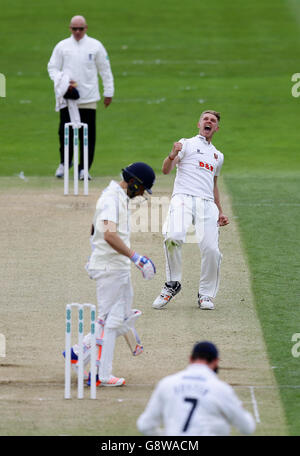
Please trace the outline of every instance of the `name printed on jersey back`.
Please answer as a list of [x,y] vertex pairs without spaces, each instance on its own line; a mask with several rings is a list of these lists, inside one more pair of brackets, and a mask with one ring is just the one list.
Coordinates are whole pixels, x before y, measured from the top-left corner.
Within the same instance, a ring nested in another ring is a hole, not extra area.
[[[203,395],[203,396],[206,395],[209,390],[203,383],[193,382],[195,381],[191,381],[189,382],[185,382],[178,384],[174,387],[174,393],[179,395],[184,394],[191,393]],[[193,380],[195,379],[190,379]]]

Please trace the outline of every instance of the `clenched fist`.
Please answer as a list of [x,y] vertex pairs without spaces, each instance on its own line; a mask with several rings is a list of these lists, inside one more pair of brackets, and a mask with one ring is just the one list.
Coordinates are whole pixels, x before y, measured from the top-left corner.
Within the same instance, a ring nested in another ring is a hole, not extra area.
[[169,156],[170,157],[173,159],[176,157],[182,148],[182,143],[178,142],[175,142],[173,146],[172,150]]
[[224,226],[228,224],[229,224],[229,220],[227,216],[226,216],[222,213],[220,213],[219,216],[218,222],[219,226]]

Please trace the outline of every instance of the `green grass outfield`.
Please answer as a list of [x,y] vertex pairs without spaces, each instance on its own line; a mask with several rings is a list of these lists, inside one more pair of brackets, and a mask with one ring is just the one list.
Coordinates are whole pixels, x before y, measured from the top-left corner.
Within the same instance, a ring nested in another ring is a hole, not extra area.
[[188,0],[183,3],[176,0],[126,1],[87,1],[83,4],[77,0],[43,2],[15,0],[2,2],[0,73],[5,74],[7,81],[7,98],[0,98],[0,176],[11,176],[22,171],[28,176],[52,176],[58,163],[58,148],[57,141],[58,115],[54,111],[53,85],[48,77],[46,67],[54,45],[68,35],[67,23],[73,14],[84,14],[88,20],[90,36],[101,40],[109,52],[116,88],[113,104],[106,111],[100,104],[97,113],[98,138],[92,175],[115,175],[118,169],[135,160],[148,161],[159,172],[162,160],[174,140],[195,135],[197,119],[201,111],[208,108],[222,111],[221,128],[213,141],[225,155],[223,174],[233,199],[233,208],[238,219],[251,269],[257,308],[275,375],[278,382],[289,425],[290,434],[300,435],[300,389],[285,387],[299,385],[300,359],[291,357],[292,335],[300,332],[299,290],[299,206],[300,155],[299,150],[299,100],[291,96],[291,76],[300,71],[299,61],[300,49],[300,6],[296,0],[254,0],[250,3],[239,0],[215,0],[213,4]]
[[264,176],[252,174],[246,176],[226,175],[226,183],[233,197],[233,210],[238,217],[238,221],[247,252],[252,278],[252,286],[255,297],[258,314],[262,327],[271,362],[273,367],[285,409],[289,428],[292,435],[299,435],[300,399],[299,374],[300,358],[294,358],[290,352],[294,344],[291,340],[294,333],[299,333],[300,321],[299,299],[300,295],[299,277],[300,273],[300,244],[299,235],[300,215],[299,172]]

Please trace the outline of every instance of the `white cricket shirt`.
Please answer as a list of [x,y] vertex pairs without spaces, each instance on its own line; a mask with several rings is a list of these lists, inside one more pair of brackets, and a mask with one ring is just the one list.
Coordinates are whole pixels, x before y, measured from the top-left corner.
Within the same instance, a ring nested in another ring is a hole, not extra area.
[[183,146],[178,155],[180,160],[177,165],[177,171],[174,184],[173,195],[178,194],[186,194],[214,201],[214,176],[219,176],[224,159],[223,154],[214,147],[213,144],[207,142],[206,138],[200,135],[187,139],[179,139]]
[[92,253],[89,261],[88,270],[130,270],[131,263],[129,258],[115,251],[104,239],[103,221],[107,220],[115,223],[118,235],[127,246],[130,247],[130,213],[128,207],[129,203],[129,199],[126,193],[116,181],[111,181],[108,187],[102,193],[96,204],[96,210],[93,221],[94,227],[94,233],[91,239],[92,247]]
[[[150,399],[144,412],[137,421],[137,427],[143,434],[150,435],[197,436],[208,436],[229,435],[231,426],[235,426],[241,433],[249,434],[255,431],[255,422],[251,414],[245,410],[232,388],[227,384],[219,379],[213,371],[205,365],[193,363],[184,370],[163,379],[159,382]],[[165,432],[160,431],[161,424]]]
[[83,104],[93,102],[100,100],[100,96],[98,80],[98,72],[102,78],[104,89],[104,97],[112,97],[114,94],[114,81],[107,52],[101,42],[92,38],[85,34],[81,40],[77,41],[73,36],[61,41],[55,46],[48,65],[48,72],[50,77],[54,82],[61,77],[61,73],[65,73],[78,84],[77,86],[80,96],[78,100],[78,104]]

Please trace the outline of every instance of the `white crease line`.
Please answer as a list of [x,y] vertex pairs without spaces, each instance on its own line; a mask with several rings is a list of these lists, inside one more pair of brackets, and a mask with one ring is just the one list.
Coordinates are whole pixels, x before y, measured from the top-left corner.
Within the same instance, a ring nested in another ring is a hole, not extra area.
[[258,389],[269,389],[286,388],[296,389],[300,388],[300,385],[261,385],[256,385],[252,386],[248,385],[232,385],[235,389],[238,388],[250,388],[250,387]]
[[260,416],[259,414],[257,402],[255,397],[254,388],[253,386],[249,386],[249,387],[251,394],[251,398],[254,412],[255,418],[257,423],[261,423]]
[[141,98],[123,99],[116,99],[115,102],[120,103],[138,103],[140,102],[148,104],[159,104],[167,100],[163,96],[162,98],[154,99]]
[[[244,388],[249,389],[249,388],[258,389],[270,389],[287,388],[296,389],[300,388],[300,385],[233,385],[235,384],[231,385],[234,389]],[[127,386],[134,387],[153,386],[155,385],[155,381],[154,383],[144,383],[140,384],[134,383],[127,384]]]
[[[132,64],[137,65],[159,65],[163,64],[170,65],[184,65],[188,62],[184,60],[177,60],[179,61],[173,60],[158,59],[160,58],[153,60],[146,60],[138,59],[131,61]],[[202,64],[210,64],[215,65],[220,63],[219,61],[209,60],[197,60],[193,61],[187,61],[193,64],[201,65]],[[240,63],[239,61],[235,61],[234,63]]]
[[243,206],[256,207],[295,207],[299,207],[300,205],[300,203],[278,203],[274,202],[276,203],[237,203],[233,205],[236,206],[240,206],[245,207]]

